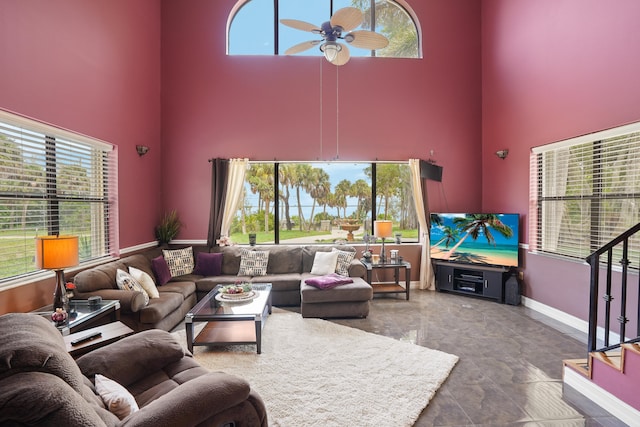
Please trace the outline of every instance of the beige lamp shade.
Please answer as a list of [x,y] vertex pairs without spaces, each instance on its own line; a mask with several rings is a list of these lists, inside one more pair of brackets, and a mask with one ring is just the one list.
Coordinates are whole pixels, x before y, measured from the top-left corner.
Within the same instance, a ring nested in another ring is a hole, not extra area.
[[388,220],[375,220],[374,223],[374,235],[379,238],[387,238],[393,236],[392,225],[392,221]]
[[79,263],[78,240],[78,236],[42,236],[36,238],[36,263],[38,268],[43,269],[50,269],[54,270],[61,269],[77,265]]

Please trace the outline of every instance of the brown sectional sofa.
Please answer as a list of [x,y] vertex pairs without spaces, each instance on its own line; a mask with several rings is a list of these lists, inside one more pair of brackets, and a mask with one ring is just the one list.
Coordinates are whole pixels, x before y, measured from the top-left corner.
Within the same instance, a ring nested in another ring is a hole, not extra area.
[[[192,246],[194,255],[194,264],[198,252],[219,252],[223,254],[221,275],[208,277],[192,274],[174,277],[166,284],[157,287],[161,298],[152,298],[146,306],[141,292],[117,290],[115,276],[118,268],[128,271],[128,267],[134,267],[148,273],[155,279],[151,263],[152,259],[162,255],[162,247],[154,248],[79,272],[73,279],[76,286],[76,298],[86,299],[91,296],[100,296],[104,299],[118,299],[121,304],[121,321],[137,331],[155,328],[169,331],[181,322],[192,306],[218,284],[230,284],[239,281],[258,283],[272,283],[272,303],[277,306],[301,306],[301,288],[304,280],[310,277],[316,251],[331,251],[333,247],[346,251],[356,251],[352,246],[314,246],[275,245],[253,247],[241,246],[229,246],[210,249],[205,246]],[[238,276],[240,265],[242,248],[253,250],[270,251],[266,276]],[[359,308],[355,316],[366,317],[372,293],[363,279],[366,274],[366,267],[355,258],[349,268],[349,275],[354,278],[360,288],[358,299]],[[314,306],[313,314],[329,313],[319,306]],[[345,315],[348,311],[336,311],[336,317]],[[341,298],[333,292],[330,299]],[[313,302],[331,303],[331,301],[319,301]]]
[[[260,396],[241,378],[219,372],[210,372],[204,368],[167,332],[158,330],[145,331],[92,351],[74,361],[67,351],[63,338],[50,321],[35,314],[14,313],[0,316],[0,425],[61,426],[211,426],[268,426],[266,409]],[[106,407],[94,384],[96,374],[100,374],[120,384],[134,397],[140,410],[132,413],[122,420]]]

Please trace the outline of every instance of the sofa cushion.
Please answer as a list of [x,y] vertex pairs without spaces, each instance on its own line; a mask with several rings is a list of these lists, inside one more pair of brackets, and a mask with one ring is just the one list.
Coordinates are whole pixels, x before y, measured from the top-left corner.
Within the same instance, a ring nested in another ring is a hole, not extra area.
[[219,248],[219,252],[223,254],[222,269],[222,275],[237,275],[240,267],[241,257],[241,252],[243,248],[236,246],[227,246]]
[[335,272],[338,258],[338,252],[316,252],[314,256],[314,262],[311,269],[311,274],[318,275],[326,275]]
[[171,278],[171,273],[168,266],[167,262],[163,256],[159,256],[152,259],[151,262],[154,275],[156,279],[157,284],[161,286],[167,283]]
[[163,250],[163,254],[168,266],[172,277],[193,273],[194,268],[193,251],[192,247],[187,247],[187,248],[171,250]]
[[162,286],[159,290],[159,298],[150,300],[149,304],[145,307],[139,310],[139,319],[141,323],[152,324],[159,322],[181,306],[185,299],[182,294],[174,292],[166,292]]
[[241,258],[240,267],[238,271],[238,276],[266,276],[269,257],[269,251],[254,251],[245,249],[241,249]]
[[100,374],[95,374],[95,387],[98,394],[99,394],[108,410],[114,414],[120,419],[124,419],[132,413],[138,411],[139,409],[135,399],[123,386],[112,380]]
[[198,252],[196,256],[196,261],[195,268],[193,274],[204,276],[219,276],[222,272],[222,266],[223,254],[217,253]]
[[269,258],[267,270],[267,274],[272,275],[279,274],[298,273],[302,273],[302,247],[298,246],[280,246],[277,245],[268,247],[269,253]]
[[116,283],[119,289],[129,291],[142,292],[145,302],[146,306],[149,302],[149,296],[140,283],[128,273],[124,270],[118,269],[116,273]]

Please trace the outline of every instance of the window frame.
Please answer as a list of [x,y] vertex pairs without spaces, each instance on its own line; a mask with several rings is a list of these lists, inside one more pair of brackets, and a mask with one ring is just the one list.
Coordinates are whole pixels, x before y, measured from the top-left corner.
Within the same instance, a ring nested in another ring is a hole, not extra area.
[[[119,252],[117,194],[117,147],[109,143],[0,109],[0,133],[7,142],[0,154],[5,154],[5,179],[15,181],[14,188],[0,188],[0,206],[11,212],[11,207],[15,201],[30,201],[31,213],[26,206],[23,221],[9,216],[5,217],[4,226],[7,233],[15,233],[17,241],[0,248],[0,252],[24,260],[35,255],[35,236],[63,234],[72,234],[81,236],[80,265],[92,264],[101,259],[117,256]],[[33,280],[47,270],[37,268],[34,260],[32,266],[26,261],[17,261],[0,274],[0,289]],[[8,150],[15,146],[16,154],[12,157]],[[31,187],[24,186],[28,182],[32,182]],[[40,187],[34,184],[41,179]]]
[[[403,0],[384,0],[404,12],[413,26],[416,36],[416,56],[387,56],[393,58],[404,58],[423,59],[422,46],[422,34],[418,18],[417,17],[407,2]],[[240,0],[234,6],[230,12],[227,20],[225,49],[227,55],[244,55],[240,53],[231,53],[232,26],[239,12],[253,0]],[[284,53],[280,53],[280,15],[280,0],[273,0],[273,50],[272,54],[275,56],[284,55]],[[374,23],[373,28],[378,27],[375,6],[376,0],[370,0],[369,13],[370,22]],[[333,15],[334,11],[342,7],[334,7],[334,0],[325,0],[329,10],[329,16]],[[381,57],[375,50],[371,50],[368,55],[353,54],[352,57]],[[256,52],[246,53],[252,55],[261,55],[262,53]],[[320,52],[317,56],[323,56]],[[296,17],[284,17],[283,18],[294,18]]]
[[[267,216],[273,216],[273,227],[269,226],[269,231],[273,236],[273,242],[270,240],[264,244],[289,244],[289,240],[282,241],[281,234],[284,219],[280,213],[282,209],[280,175],[283,166],[300,164],[307,165],[350,164],[362,165],[363,171],[370,167],[370,172],[365,172],[366,174],[370,173],[370,180],[371,194],[367,199],[371,206],[367,211],[367,216],[361,221],[366,225],[366,229],[362,229],[365,235],[373,236],[374,232],[373,227],[373,220],[378,219],[375,214],[378,210],[378,200],[380,196],[377,192],[377,170],[380,165],[393,165],[406,166],[409,175],[410,173],[408,161],[381,161],[377,162],[363,161],[250,161],[249,165],[267,165],[272,168],[273,177],[269,181],[273,188],[271,195],[270,206],[269,210],[265,216],[265,222]],[[401,218],[388,217],[394,222],[394,227],[404,223],[405,220],[410,217],[416,221],[417,238],[403,236],[401,240],[405,243],[416,243],[419,241],[420,229],[415,212],[415,204],[411,202],[410,207],[413,211],[414,215],[406,215]],[[245,200],[247,192],[244,194],[242,202],[239,204],[233,221],[237,230],[241,218],[245,218],[245,208],[255,208],[254,204],[247,204]],[[256,231],[248,231],[239,233],[233,231],[233,225],[229,237],[236,243],[247,243],[249,234]],[[295,217],[296,213],[297,203],[290,204],[291,217]],[[245,191],[249,185],[250,174],[246,174],[244,187]],[[399,201],[394,198],[401,198],[402,194],[391,197],[392,205]],[[309,236],[309,240],[303,244],[324,244],[313,242],[313,236]],[[254,212],[249,210],[249,215],[259,214],[261,211],[259,209]],[[335,192],[335,183],[331,185],[330,193]],[[410,176],[409,180],[406,185],[411,186]],[[357,239],[354,243],[364,243]],[[262,216],[260,216],[260,223],[263,224]],[[358,180],[349,183],[354,185]],[[308,219],[313,222],[313,217]],[[349,206],[353,210],[355,206]],[[336,218],[331,219],[332,223]],[[325,170],[325,168],[320,167],[320,169]],[[316,216],[320,213],[316,211]],[[294,226],[291,230],[296,230]],[[407,230],[413,230],[412,227]],[[241,239],[238,237],[241,233]],[[248,190],[254,194],[255,192]]]
[[[640,122],[638,122],[538,147],[531,149],[530,165],[529,252],[576,261],[584,261],[587,256],[640,221],[640,208],[636,208],[630,217],[621,216],[617,219],[629,222],[616,227],[616,222],[607,220],[605,204],[614,201],[631,205],[640,203],[640,189],[629,191],[612,191],[607,184],[611,182],[629,185],[640,180],[640,162],[627,161],[623,166],[634,165],[632,169],[626,168],[623,181],[620,174],[611,179],[611,173],[606,166],[614,157],[627,150],[633,160],[640,154]],[[563,239],[561,230],[570,226],[568,208],[570,203],[584,203],[580,206],[589,213],[581,222],[589,235],[582,240],[588,240],[588,244],[582,244],[577,236],[570,242],[570,233]],[[582,192],[562,190],[579,184],[583,186]],[[634,242],[631,249],[637,256],[640,252],[640,242]],[[580,175],[573,163],[583,168]],[[584,154],[575,153],[580,149]]]

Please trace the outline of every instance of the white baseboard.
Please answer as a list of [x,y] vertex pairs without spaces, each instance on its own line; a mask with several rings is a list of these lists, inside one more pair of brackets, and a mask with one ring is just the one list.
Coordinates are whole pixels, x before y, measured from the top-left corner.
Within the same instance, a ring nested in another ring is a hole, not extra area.
[[[536,301],[532,299],[522,296],[522,304],[526,307],[545,315],[577,330],[586,334],[588,334],[588,330],[589,326],[588,321],[583,320],[574,316],[557,309]],[[619,342],[619,335],[612,331],[610,332],[609,338],[610,342]],[[598,340],[604,340],[604,328],[598,327],[596,332]]]
[[569,367],[564,366],[563,378],[564,384],[568,385],[591,401],[617,418],[630,426],[640,426],[640,412],[607,391],[603,389]]

